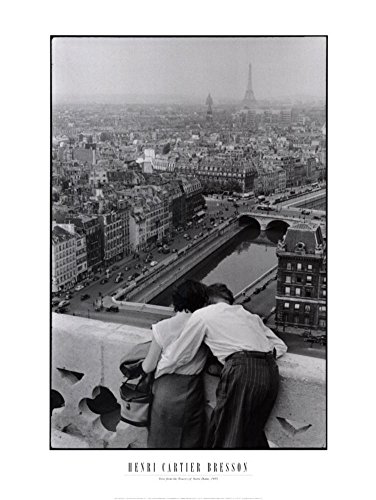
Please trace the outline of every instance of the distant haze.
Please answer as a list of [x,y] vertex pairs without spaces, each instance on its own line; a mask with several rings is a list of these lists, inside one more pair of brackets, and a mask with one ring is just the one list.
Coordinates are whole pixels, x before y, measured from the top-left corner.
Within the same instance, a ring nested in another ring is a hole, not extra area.
[[120,96],[128,96],[131,101],[143,96],[149,100],[170,100],[174,98],[204,103],[210,91],[215,104],[222,101],[238,101],[244,97],[248,76],[248,64],[252,64],[254,94],[257,100],[286,98],[325,99],[326,63],[326,41],[324,37],[211,38],[82,38],[57,38],[52,41],[53,81],[53,97],[55,101],[74,99],[88,100],[100,95],[107,101]]

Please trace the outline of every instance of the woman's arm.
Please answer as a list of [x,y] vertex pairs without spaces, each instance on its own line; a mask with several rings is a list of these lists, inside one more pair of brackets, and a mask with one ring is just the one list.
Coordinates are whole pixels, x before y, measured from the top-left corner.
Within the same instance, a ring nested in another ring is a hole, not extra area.
[[149,373],[154,371],[156,368],[161,355],[162,349],[157,342],[154,337],[153,337],[148,353],[145,358],[142,364],[142,368],[145,373]]

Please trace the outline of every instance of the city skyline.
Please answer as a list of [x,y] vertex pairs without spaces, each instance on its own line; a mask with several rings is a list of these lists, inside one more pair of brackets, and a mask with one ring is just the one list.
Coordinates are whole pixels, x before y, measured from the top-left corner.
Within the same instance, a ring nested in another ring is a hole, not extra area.
[[[326,401],[325,372],[327,313],[326,254],[326,194],[327,160],[326,115],[325,102],[264,101],[267,92],[314,92],[325,66],[309,54],[306,40],[298,39],[294,50],[289,39],[252,40],[255,49],[251,52],[248,39],[108,39],[72,40],[58,39],[54,47],[52,74],[56,92],[62,84],[83,96],[81,100],[52,107],[51,175],[51,299],[52,321],[51,396],[51,448],[65,448],[80,435],[72,447],[111,448],[144,448],[152,445],[140,427],[129,428],[128,407],[118,367],[146,347],[156,323],[173,320],[175,290],[190,279],[206,286],[222,282],[234,297],[234,312],[254,316],[259,327],[288,348],[285,370],[280,365],[284,390],[266,429],[265,446],[284,448],[326,448]],[[203,415],[216,406],[207,391],[201,400]],[[185,94],[192,100],[161,102],[161,96]],[[266,337],[259,356],[271,358],[273,347]],[[134,103],[128,99],[132,95],[150,92],[150,98]],[[229,343],[229,357],[240,351]],[[221,103],[220,95],[232,100],[228,105]],[[90,96],[102,92],[102,102]],[[307,372],[312,373],[312,383],[307,383]],[[311,70],[303,61],[311,59]],[[297,359],[301,361],[297,379]],[[238,443],[250,447],[245,439]],[[307,87],[304,78],[314,83]]]
[[114,103],[124,100],[132,102],[204,103],[209,91],[215,103],[242,101],[247,86],[248,68],[252,63],[254,93],[257,100],[271,100],[292,99],[305,101],[325,99],[326,81],[326,37],[301,37],[217,38],[145,38],[57,37],[52,40],[52,58],[53,70],[52,93],[54,102],[95,100]]

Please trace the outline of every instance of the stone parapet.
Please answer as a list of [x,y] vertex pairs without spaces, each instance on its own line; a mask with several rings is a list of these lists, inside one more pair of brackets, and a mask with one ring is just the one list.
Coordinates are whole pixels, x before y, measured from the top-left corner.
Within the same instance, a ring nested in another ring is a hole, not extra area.
[[[92,412],[88,405],[99,393],[101,388],[107,388],[120,404],[120,394],[119,390],[124,378],[119,369],[120,363],[125,360],[140,359],[146,355],[151,337],[151,330],[95,320],[53,313],[52,318],[52,364],[51,389],[57,392],[64,399],[64,406],[54,409],[52,415],[52,428],[85,440],[89,447],[100,448],[108,447],[120,432],[125,436],[121,447],[128,448],[134,441],[145,446],[145,438],[139,443],[139,434],[144,437],[145,431],[134,432],[136,428],[120,423],[116,432],[112,432],[106,428],[100,414]],[[55,444],[60,441],[55,439]]]
[[[121,361],[141,358],[146,354],[151,336],[150,330],[66,315],[52,314],[52,365],[51,388],[64,404],[52,411],[52,425],[51,448],[146,448],[147,431],[143,428],[137,428],[115,419],[115,425],[112,429],[101,415],[92,411],[90,402],[100,393],[101,388],[105,389],[121,404],[119,389],[124,378],[119,369]],[[281,448],[326,448],[326,383],[325,360],[290,354],[286,354],[278,361],[281,377],[281,387],[277,401],[266,428],[267,436],[272,445]],[[206,397],[206,410],[209,416],[215,404],[215,392],[218,381],[217,377],[205,375]]]

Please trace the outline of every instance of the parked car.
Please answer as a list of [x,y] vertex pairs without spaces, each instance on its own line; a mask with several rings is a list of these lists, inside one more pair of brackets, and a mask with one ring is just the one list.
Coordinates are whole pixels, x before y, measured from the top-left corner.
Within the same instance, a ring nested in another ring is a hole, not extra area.
[[257,206],[256,209],[262,211],[267,211],[267,212],[271,211],[275,211],[276,209],[275,207],[268,205],[262,204]]
[[108,312],[119,312],[119,307],[116,305],[112,305],[104,309]]
[[83,284],[79,284],[75,287],[75,291],[81,291],[84,287],[84,285]]
[[118,275],[115,280],[116,283],[120,283],[119,282],[123,281],[123,277],[120,275]]
[[318,335],[318,340],[320,344],[324,346],[325,345],[326,347],[327,343],[327,339],[326,335],[320,335],[319,337]]
[[158,263],[158,261],[152,261],[150,264],[151,267],[153,267],[157,265]]
[[58,308],[68,307],[70,305],[70,301],[68,300],[64,300],[62,301],[58,304]]
[[52,306],[52,307],[57,306],[60,302],[60,298],[56,297],[54,297],[51,302]]
[[301,213],[304,215],[309,215],[310,213],[310,211],[305,209],[303,209]]
[[67,311],[67,307],[60,307],[60,306],[56,308],[55,311],[57,313],[66,313]]
[[90,295],[86,293],[86,294],[81,295],[81,298],[80,296],[81,301],[82,301],[86,300],[90,298]]

